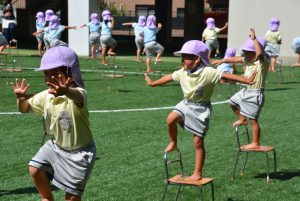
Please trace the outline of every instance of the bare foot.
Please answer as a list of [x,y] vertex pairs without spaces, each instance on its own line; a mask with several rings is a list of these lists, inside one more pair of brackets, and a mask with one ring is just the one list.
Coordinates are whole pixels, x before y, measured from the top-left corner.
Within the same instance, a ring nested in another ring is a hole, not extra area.
[[114,52],[108,52],[107,54],[113,56],[117,54]]
[[108,63],[106,62],[102,62],[102,65],[108,65]]
[[241,149],[256,149],[260,148],[260,144],[256,143],[250,143],[252,144],[248,144],[241,147]]
[[245,125],[246,127],[247,123],[247,120],[239,120],[233,123],[233,127],[237,127],[241,125]]
[[177,144],[174,142],[170,142],[166,148],[165,147],[165,152],[171,152],[177,149]]
[[154,70],[147,70],[146,73],[150,73],[155,71]]
[[188,180],[193,181],[197,181],[202,179],[202,175],[199,173],[193,173],[192,175],[188,177]]

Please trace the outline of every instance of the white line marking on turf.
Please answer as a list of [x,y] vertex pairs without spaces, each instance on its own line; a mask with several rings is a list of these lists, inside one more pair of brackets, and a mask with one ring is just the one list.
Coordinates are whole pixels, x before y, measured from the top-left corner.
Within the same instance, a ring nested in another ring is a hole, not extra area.
[[[127,109],[111,110],[94,110],[88,111],[91,113],[106,113],[123,112],[128,112],[145,111],[150,111],[159,110],[168,109],[172,109],[175,107],[173,106],[169,106],[167,107],[163,107],[151,108],[147,108],[131,109]],[[17,115],[22,114],[19,112],[0,112],[0,115]],[[223,101],[217,102],[212,103],[212,105],[216,105],[221,104],[228,103],[228,100]]]

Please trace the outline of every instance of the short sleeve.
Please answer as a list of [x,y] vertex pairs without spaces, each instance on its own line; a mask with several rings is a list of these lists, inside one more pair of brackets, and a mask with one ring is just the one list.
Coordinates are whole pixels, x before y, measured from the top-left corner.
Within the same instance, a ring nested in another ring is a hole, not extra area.
[[221,29],[219,28],[215,28],[216,33],[220,33]]
[[44,92],[41,92],[35,95],[29,99],[28,100],[28,101],[30,105],[30,111],[35,114],[40,115],[42,115],[44,112],[45,100],[48,92],[42,91]]
[[175,81],[180,81],[179,76],[179,71],[181,70],[178,70],[172,73],[172,79]]

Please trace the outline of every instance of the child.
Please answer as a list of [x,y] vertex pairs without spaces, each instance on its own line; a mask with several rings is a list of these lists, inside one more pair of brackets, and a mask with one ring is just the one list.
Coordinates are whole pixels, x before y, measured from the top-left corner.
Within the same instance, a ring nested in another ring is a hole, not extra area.
[[79,28],[87,26],[88,28],[89,26],[90,36],[89,40],[91,47],[91,58],[94,59],[95,59],[95,46],[98,45],[99,47],[100,43],[100,35],[99,31],[101,27],[101,23],[99,22],[98,15],[97,13],[92,13],[90,17],[91,21],[87,24],[85,24],[79,27]]
[[43,29],[33,33],[34,36],[39,35],[37,34],[44,33],[44,31],[47,35],[47,39],[44,41],[46,42],[48,47],[53,47],[57,45],[62,44],[64,45],[65,43],[60,40],[61,34],[65,29],[75,29],[78,27],[74,26],[68,26],[60,25],[60,20],[58,16],[54,15],[50,17],[49,23],[49,27],[47,27]]
[[[106,60],[106,51],[108,55],[115,55],[115,51],[114,53],[113,51],[117,45],[117,41],[112,37],[112,30],[114,27],[115,21],[114,23],[114,18],[111,16],[110,11],[106,10],[105,9],[102,13],[103,22],[101,22],[101,35],[100,39],[102,50],[102,64],[106,65],[108,64]],[[108,52],[107,50],[108,48]]]
[[[44,27],[48,27],[49,25],[50,17],[54,15],[54,11],[50,9],[49,9],[45,11],[45,23]],[[44,44],[47,51],[49,47],[47,33],[44,33]]]
[[144,45],[144,40],[143,36],[140,35],[140,33],[145,25],[146,25],[146,17],[144,16],[139,16],[138,23],[130,22],[121,24],[124,26],[126,26],[131,25],[134,29],[135,38],[135,42],[137,49],[136,55],[137,53],[136,61],[138,62],[142,61],[140,59],[141,52]]
[[271,61],[269,69],[271,71],[276,72],[276,67],[277,57],[279,56],[280,50],[280,46],[282,39],[282,34],[278,29],[280,24],[280,20],[279,19],[275,17],[270,20],[270,25],[269,29],[265,35],[264,39],[265,38],[267,42],[265,50],[271,58]]
[[44,200],[54,200],[51,190],[50,181],[52,179],[52,184],[66,192],[65,200],[80,200],[93,167],[96,155],[96,149],[90,128],[87,105],[87,92],[84,88],[84,84],[81,76],[78,58],[74,51],[65,46],[57,46],[49,49],[42,58],[41,65],[37,70],[45,73],[45,81],[49,88],[32,96],[27,93],[30,84],[25,84],[25,79],[20,83],[17,78],[15,83],[11,84],[17,99],[17,105],[20,112],[25,113],[31,112],[38,115],[43,115],[46,127],[48,133],[54,136],[54,140],[50,140],[45,143],[29,163],[29,171],[33,181],[43,201]]
[[193,134],[195,151],[196,155],[195,162],[195,168],[193,174],[188,178],[191,180],[200,180],[202,177],[202,169],[205,157],[204,138],[208,130],[211,107],[210,99],[213,93],[215,85],[221,78],[249,84],[254,84],[252,81],[256,73],[249,79],[244,78],[236,75],[223,73],[211,67],[206,67],[209,65],[208,54],[208,50],[206,46],[203,42],[196,40],[192,40],[185,43],[182,47],[180,51],[174,53],[175,56],[181,56],[182,60],[182,68],[155,81],[152,81],[145,73],[145,77],[147,84],[153,87],[163,85],[172,81],[177,81],[180,83],[184,96],[184,100],[177,104],[172,112],[168,115],[167,122],[167,127],[170,140],[169,145],[165,148],[165,152],[170,152],[177,149],[177,124]]
[[156,35],[161,28],[162,28],[162,24],[160,22],[156,27],[156,17],[153,15],[149,15],[147,18],[146,25],[142,30],[140,33],[140,35],[144,37],[144,45],[146,53],[146,59],[147,73],[153,72],[153,71],[150,66],[151,62],[151,58],[155,53],[157,54],[156,58],[155,63],[161,61],[161,56],[164,51],[164,47],[157,42],[156,41]]
[[[217,66],[217,70],[220,71],[227,73],[231,73],[230,74],[234,73],[235,69],[234,68],[234,64],[228,63],[222,63],[221,65]],[[227,48],[225,54],[224,59],[234,57],[236,53],[236,50],[232,48]]]
[[292,43],[292,48],[295,54],[296,53],[298,55],[297,60],[297,62],[291,66],[300,66],[300,37],[298,37],[294,39]]
[[217,39],[217,34],[224,30],[228,27],[228,23],[226,22],[224,26],[221,28],[219,28],[215,27],[215,20],[212,18],[207,18],[206,22],[207,26],[204,30],[202,34],[202,41],[205,42],[209,50],[208,57],[210,61],[211,57],[211,54],[213,50],[216,50],[216,57],[219,57],[220,55],[219,47],[219,43]]
[[[46,20],[45,22],[45,17],[43,12],[38,12],[36,15],[37,20],[36,21],[36,27],[37,31],[43,30],[45,26]],[[41,34],[36,35],[36,37],[38,44],[38,52],[39,56],[42,56],[42,46],[44,37],[44,33],[39,33]]]
[[264,90],[266,79],[268,73],[268,69],[270,62],[268,55],[264,53],[264,49],[266,42],[263,38],[255,35],[254,29],[250,29],[250,33],[249,37],[241,48],[245,57],[234,57],[225,59],[218,61],[212,62],[216,64],[225,63],[244,63],[246,69],[244,75],[246,78],[250,77],[253,72],[258,72],[254,80],[256,82],[253,86],[248,86],[247,89],[243,89],[238,92],[229,99],[230,106],[238,118],[238,121],[233,123],[233,127],[243,125],[247,125],[247,118],[250,119],[252,130],[252,143],[244,146],[245,149],[254,149],[260,147],[260,128],[258,120],[261,110],[264,104]]

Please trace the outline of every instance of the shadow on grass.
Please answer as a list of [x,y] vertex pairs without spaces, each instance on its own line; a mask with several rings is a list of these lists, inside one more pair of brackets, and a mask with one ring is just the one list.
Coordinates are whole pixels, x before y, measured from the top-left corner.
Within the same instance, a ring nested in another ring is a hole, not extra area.
[[[275,173],[277,174],[272,173],[270,174],[270,178],[272,179],[284,181],[292,179],[295,177],[300,177],[300,170],[284,170],[286,171],[282,171]],[[260,175],[255,176],[255,178],[266,178],[266,174],[264,173],[262,174],[258,174]]]
[[[34,187],[27,187],[23,188],[19,188],[11,190],[0,190],[0,197],[8,195],[14,195],[12,194],[16,195],[29,194],[34,194],[32,193],[36,194],[38,193],[37,189]],[[51,186],[52,190],[53,191],[55,191],[60,190],[54,186]]]
[[284,91],[294,89],[292,88],[275,88],[271,89],[267,89],[264,91]]
[[230,198],[226,198],[228,199],[225,201],[245,201],[243,200],[238,200]]

